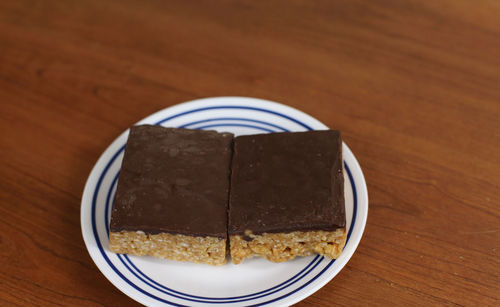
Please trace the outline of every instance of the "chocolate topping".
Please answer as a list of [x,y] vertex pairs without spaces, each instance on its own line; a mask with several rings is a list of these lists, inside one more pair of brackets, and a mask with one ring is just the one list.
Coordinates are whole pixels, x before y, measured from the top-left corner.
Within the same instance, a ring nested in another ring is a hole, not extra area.
[[222,238],[227,238],[227,203],[229,188],[229,170],[231,158],[231,146],[233,135],[228,133],[218,133],[214,131],[208,131],[168,128],[158,126],[144,125],[131,128],[120,173],[110,226],[111,232],[125,231],[141,231],[151,234],[163,232],[196,236],[212,236]]
[[292,133],[278,133],[242,136],[235,138],[232,166],[229,212],[229,235],[243,235],[247,229],[254,234],[299,231],[324,230],[331,231],[345,226],[345,210],[344,206],[342,144],[340,132],[335,130]]

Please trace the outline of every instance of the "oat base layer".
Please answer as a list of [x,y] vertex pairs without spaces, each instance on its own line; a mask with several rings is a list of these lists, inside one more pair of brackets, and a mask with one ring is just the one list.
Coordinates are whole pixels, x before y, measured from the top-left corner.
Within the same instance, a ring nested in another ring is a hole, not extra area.
[[308,256],[316,253],[336,260],[342,251],[346,241],[346,230],[343,228],[331,232],[327,231],[311,231],[303,232],[299,231],[288,233],[265,233],[261,235],[255,235],[249,232],[244,235],[252,240],[247,241],[240,235],[230,236],[230,251],[233,263],[237,264],[241,263],[244,259],[255,256],[263,257],[274,262],[283,262],[293,259],[298,256]]
[[213,237],[201,237],[176,234],[162,233],[152,235],[134,231],[124,231],[120,232],[111,232],[109,246],[111,251],[117,253],[135,255],[140,256],[147,255],[179,261],[186,261],[198,263],[204,263],[212,265],[223,265],[226,261],[226,240]]

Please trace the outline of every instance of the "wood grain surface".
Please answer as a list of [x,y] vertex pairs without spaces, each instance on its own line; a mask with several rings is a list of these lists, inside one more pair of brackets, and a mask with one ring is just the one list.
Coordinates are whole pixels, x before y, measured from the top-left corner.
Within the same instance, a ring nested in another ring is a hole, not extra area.
[[106,280],[89,257],[80,232],[80,201],[85,181],[96,160],[115,137],[141,118],[166,107],[195,98],[232,95],[258,97],[285,103],[301,110],[344,132],[344,139],[359,160],[367,180],[370,203],[367,227],[358,249],[346,267],[326,286],[297,305],[302,306],[405,305],[435,305],[500,306],[500,1],[488,1],[205,1],[123,0],[47,1],[5,0],[0,5],[0,305],[77,305],[132,306],[137,304]]

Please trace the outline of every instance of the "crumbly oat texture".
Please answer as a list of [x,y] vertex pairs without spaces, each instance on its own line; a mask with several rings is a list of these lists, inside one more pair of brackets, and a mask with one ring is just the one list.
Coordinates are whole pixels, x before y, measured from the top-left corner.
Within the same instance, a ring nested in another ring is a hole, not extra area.
[[336,259],[341,253],[346,241],[346,232],[345,228],[340,228],[334,231],[308,231],[304,232],[298,231],[287,233],[265,233],[261,235],[257,235],[247,232],[244,236],[238,235],[234,235],[230,236],[230,251],[233,264],[240,264],[244,259],[254,256],[260,256],[274,262],[283,262],[293,259],[297,256],[308,256],[317,253],[332,259]]
[[156,234],[146,234],[140,231],[123,231],[119,232],[111,232],[109,246],[112,252],[123,254],[128,254],[140,256],[147,255],[179,261],[185,261],[215,265],[221,265],[226,263],[226,240],[215,237],[211,237],[189,236],[185,235],[164,233]]

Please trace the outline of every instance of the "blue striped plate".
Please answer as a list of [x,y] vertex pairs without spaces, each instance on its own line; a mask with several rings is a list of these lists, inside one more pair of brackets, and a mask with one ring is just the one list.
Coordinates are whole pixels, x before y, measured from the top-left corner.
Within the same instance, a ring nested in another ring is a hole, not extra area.
[[[133,299],[145,305],[152,306],[172,305],[179,306],[207,305],[236,306],[272,305],[276,306],[291,305],[309,296],[331,280],[346,264],[355,251],[364,231],[368,210],[368,198],[365,180],[358,162],[348,147],[343,144],[345,168],[345,193],[348,233],[348,241],[340,257],[336,260],[330,260],[319,256],[301,257],[288,262],[276,264],[262,259],[249,259],[239,265],[228,264],[218,267],[145,257],[118,255],[110,252],[108,248],[109,218],[128,132],[124,131],[106,150],[97,162],[87,180],[81,203],[81,227],[85,243],[92,258],[104,275],[118,288]],[[328,128],[325,125],[305,113],[284,105],[260,99],[240,97],[216,97],[196,100],[173,106],[153,114],[142,120],[137,124],[156,124],[164,126],[229,131],[237,135],[289,131],[302,131]]]

